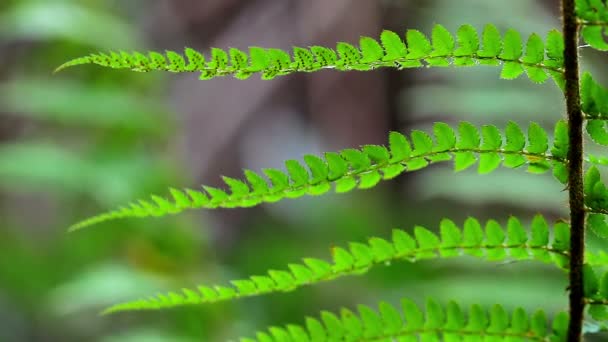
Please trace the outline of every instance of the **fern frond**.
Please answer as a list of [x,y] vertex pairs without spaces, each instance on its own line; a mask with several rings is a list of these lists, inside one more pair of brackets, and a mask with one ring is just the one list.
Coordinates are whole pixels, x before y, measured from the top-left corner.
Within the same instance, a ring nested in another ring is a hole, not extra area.
[[410,299],[401,299],[401,309],[385,302],[379,303],[378,310],[362,305],[357,306],[358,315],[347,308],[342,308],[339,315],[326,311],[321,312],[320,319],[307,317],[304,325],[288,325],[284,327],[271,327],[266,331],[259,331],[254,338],[241,338],[240,342],[307,341],[322,342],[331,341],[484,341],[565,341],[569,316],[564,312],[558,313],[549,325],[546,315],[541,309],[530,315],[522,308],[517,308],[510,314],[498,303],[488,310],[479,305],[471,305],[467,315],[458,303],[451,301],[444,307],[434,300],[430,298],[426,300],[424,311]]
[[290,264],[287,270],[270,270],[267,275],[257,276],[231,282],[233,286],[201,286],[196,290],[183,289],[181,293],[173,292],[158,295],[154,297],[118,304],[106,310],[105,313],[135,310],[152,310],[185,305],[208,303],[279,292],[291,291],[300,287],[352,275],[362,275],[374,266],[402,260],[412,262],[420,260],[436,258],[448,258],[467,255],[490,261],[502,261],[507,259],[522,260],[535,260],[548,263],[553,263],[562,268],[568,268],[569,228],[565,222],[558,222],[553,226],[554,238],[550,240],[549,227],[543,216],[537,215],[532,222],[529,234],[516,217],[509,218],[506,230],[494,220],[487,221],[484,229],[477,219],[469,218],[464,223],[463,228],[457,227],[455,223],[447,219],[442,220],[438,235],[423,227],[418,226],[414,228],[413,236],[402,230],[393,230],[391,241],[375,237],[369,239],[367,243],[351,242],[348,249],[337,247],[332,248],[332,262],[309,258],[303,260],[303,264]]
[[389,134],[389,147],[368,144],[360,149],[346,149],[339,153],[329,152],[322,158],[309,154],[303,158],[308,170],[299,161],[291,160],[286,162],[287,173],[276,169],[265,169],[264,173],[270,181],[271,185],[260,175],[252,171],[245,170],[246,181],[223,177],[230,191],[204,186],[204,191],[171,189],[172,200],[153,195],[150,200],[140,200],[125,207],[89,218],[70,227],[72,231],[105,221],[124,218],[159,216],[178,213],[187,209],[202,208],[212,209],[217,208],[251,207],[264,202],[275,202],[285,198],[295,198],[307,195],[320,195],[326,193],[335,185],[335,192],[344,193],[356,188],[365,189],[374,187],[382,180],[391,179],[404,172],[422,169],[433,163],[454,159],[455,171],[463,171],[479,161],[478,173],[490,173],[502,164],[509,168],[517,168],[527,164],[529,172],[538,173],[546,172],[553,166],[553,174],[562,183],[567,182],[567,170],[564,164],[568,148],[567,129],[564,121],[558,121],[555,131],[555,140],[550,152],[547,134],[537,123],[530,123],[527,140],[521,128],[512,121],[507,124],[504,134],[492,125],[483,126],[481,130],[467,122],[461,122],[458,128],[458,138],[452,128],[444,123],[435,123],[434,128],[435,141],[425,132],[414,130],[411,134],[411,142],[402,134],[395,132]]
[[358,48],[342,41],[333,49],[317,46],[308,48],[294,47],[291,54],[283,50],[249,47],[249,54],[233,47],[227,51],[216,48],[211,49],[208,61],[203,54],[187,47],[182,55],[168,50],[164,55],[151,51],[147,56],[138,52],[129,53],[123,52],[98,53],[72,60],[58,67],[56,71],[81,64],[96,64],[101,66],[142,72],[156,70],[175,72],[201,72],[201,80],[230,75],[243,80],[257,73],[263,80],[298,72],[314,72],[322,69],[351,70],[371,70],[381,67],[412,68],[426,66],[469,66],[477,64],[497,65],[504,64],[501,75],[505,79],[517,78],[525,72],[532,81],[542,83],[551,75],[559,86],[563,87],[563,40],[560,33],[555,30],[550,32],[545,43],[538,35],[533,34],[528,38],[524,54],[520,34],[514,30],[508,30],[503,39],[495,26],[488,24],[483,30],[481,44],[477,30],[469,25],[460,26],[456,34],[456,43],[452,34],[439,24],[432,30],[432,41],[419,31],[411,29],[406,32],[405,39],[393,31],[384,31],[378,40],[368,37],[361,37]]
[[604,34],[608,34],[608,6],[603,0],[576,0],[576,14],[582,27],[581,34],[586,43],[598,50],[608,51],[608,42],[605,41]]

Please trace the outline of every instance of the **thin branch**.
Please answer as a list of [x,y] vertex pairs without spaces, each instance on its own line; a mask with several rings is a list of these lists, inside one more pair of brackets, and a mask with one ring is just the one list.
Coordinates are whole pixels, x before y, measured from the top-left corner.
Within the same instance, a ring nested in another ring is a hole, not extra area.
[[575,0],[562,0],[562,12],[564,43],[565,92],[568,123],[568,131],[570,147],[568,154],[568,163],[569,175],[568,180],[571,229],[570,257],[569,295],[570,317],[568,331],[568,341],[575,342],[582,340],[582,331],[585,303],[584,299],[583,278],[585,227],[585,215],[583,181],[583,117],[580,100],[578,54],[578,34],[579,29],[578,20],[575,13]]

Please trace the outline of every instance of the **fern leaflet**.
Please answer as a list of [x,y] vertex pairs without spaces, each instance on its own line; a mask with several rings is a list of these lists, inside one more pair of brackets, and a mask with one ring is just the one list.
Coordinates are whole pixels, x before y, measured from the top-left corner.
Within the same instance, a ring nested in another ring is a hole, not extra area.
[[586,222],[587,228],[599,236],[604,238],[608,238],[608,225],[605,221],[606,215],[608,215],[608,190],[605,185],[601,180],[600,173],[598,169],[594,166],[591,166],[585,175],[584,182],[584,201],[588,211],[587,224]]
[[358,315],[343,307],[339,315],[326,311],[321,312],[320,319],[308,317],[304,325],[288,325],[284,327],[271,327],[266,331],[261,331],[256,334],[256,338],[242,338],[240,342],[255,342],[292,341],[296,342],[355,341],[419,341],[508,341],[565,341],[568,321],[568,316],[565,312],[557,313],[549,329],[546,314],[540,309],[530,316],[523,308],[517,308],[510,314],[498,303],[488,310],[479,305],[472,305],[467,315],[458,303],[451,301],[444,307],[432,298],[427,298],[424,311],[410,299],[401,299],[401,310],[385,302],[380,303],[377,311],[363,305],[357,306]]
[[608,6],[605,1],[599,0],[576,0],[576,14],[582,27],[581,34],[586,43],[598,50],[608,51],[608,42],[605,42],[604,35],[608,33]]
[[461,122],[458,128],[458,137],[453,129],[445,123],[435,123],[434,128],[435,141],[425,132],[414,130],[411,134],[411,142],[402,134],[393,131],[389,136],[389,147],[368,144],[360,149],[347,149],[337,153],[325,153],[325,159],[310,154],[303,158],[308,170],[300,162],[292,160],[286,162],[287,173],[276,169],[265,169],[264,173],[272,185],[256,172],[245,170],[245,181],[227,177],[223,178],[230,191],[204,186],[204,191],[171,189],[172,200],[153,195],[150,200],[140,200],[122,208],[95,216],[73,225],[69,230],[77,230],[97,223],[121,218],[159,216],[178,213],[187,209],[202,208],[219,208],[250,207],[265,202],[275,202],[285,198],[295,198],[307,195],[320,195],[331,190],[333,184],[337,193],[345,193],[356,188],[365,189],[374,187],[382,180],[391,179],[404,172],[422,169],[433,163],[454,159],[455,171],[462,171],[474,165],[479,158],[478,173],[490,173],[502,164],[509,168],[517,168],[527,164],[531,173],[543,173],[553,167],[553,173],[558,180],[565,184],[567,180],[567,170],[564,164],[568,149],[567,130],[565,121],[559,121],[555,128],[555,140],[550,151],[547,134],[538,124],[530,123],[527,140],[521,128],[513,122],[509,122],[503,135],[495,126],[487,125],[480,130],[468,122]]
[[591,266],[591,265],[586,264],[583,269],[584,277],[584,290],[585,300],[589,305],[589,313],[594,320],[601,321],[608,321],[608,272],[604,272],[600,278]]
[[587,120],[586,129],[587,132],[594,142],[606,146],[608,145],[608,132],[606,129],[606,121],[608,118],[608,89],[604,88],[594,81],[592,77],[588,72],[582,75],[581,84],[581,103],[583,111]]
[[586,251],[585,256],[585,263],[590,265],[591,266],[608,266],[608,253],[604,251],[598,251],[597,253],[593,253],[589,251]]
[[58,67],[56,71],[81,64],[96,64],[101,66],[143,72],[157,70],[176,72],[200,72],[203,80],[229,75],[243,80],[258,72],[263,80],[298,72],[314,72],[322,69],[351,70],[365,71],[381,67],[412,68],[425,66],[442,67],[451,65],[458,66],[470,66],[478,64],[495,65],[504,64],[500,77],[507,79],[517,78],[525,72],[533,82],[544,83],[550,76],[563,89],[563,39],[557,30],[550,31],[546,43],[535,33],[528,38],[524,54],[521,35],[516,30],[508,30],[503,40],[496,26],[489,24],[483,30],[481,44],[477,30],[469,25],[460,26],[456,34],[456,44],[453,35],[441,25],[436,25],[432,32],[432,42],[422,32],[411,29],[406,32],[404,41],[396,32],[384,31],[380,37],[380,41],[369,37],[361,37],[358,48],[348,43],[339,42],[334,49],[318,46],[308,48],[294,47],[291,55],[284,50],[250,47],[248,53],[232,47],[228,52],[217,48],[212,48],[207,60],[203,54],[190,48],[186,48],[183,55],[169,50],[164,55],[151,51],[147,56],[138,52],[129,53],[125,52],[96,53],[69,61]]
[[337,246],[332,249],[332,262],[309,258],[303,260],[304,264],[289,264],[289,270],[270,270],[267,275],[257,276],[231,282],[233,286],[201,286],[196,290],[183,289],[180,293],[172,292],[145,299],[118,304],[107,309],[105,313],[136,310],[153,310],[184,305],[210,303],[277,292],[291,291],[300,287],[330,280],[345,276],[363,274],[376,265],[402,260],[412,262],[419,260],[439,258],[448,258],[467,255],[490,261],[502,261],[506,259],[523,260],[535,260],[548,263],[553,263],[562,268],[568,268],[569,228],[565,222],[557,222],[553,228],[554,236],[551,242],[549,234],[549,227],[543,216],[537,215],[532,222],[529,234],[517,218],[511,216],[505,229],[493,219],[487,222],[484,229],[477,219],[469,218],[464,223],[463,228],[457,227],[455,223],[447,219],[442,220],[439,235],[423,227],[415,226],[413,236],[402,230],[393,230],[391,241],[375,237],[364,243],[351,243],[348,250]]

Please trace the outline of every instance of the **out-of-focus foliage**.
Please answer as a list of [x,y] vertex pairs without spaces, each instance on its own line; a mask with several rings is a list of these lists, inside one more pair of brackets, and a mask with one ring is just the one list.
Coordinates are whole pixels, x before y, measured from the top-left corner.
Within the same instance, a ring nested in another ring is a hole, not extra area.
[[[109,304],[118,297],[126,300],[142,289],[153,291],[164,290],[174,277],[197,274],[204,263],[196,261],[205,250],[205,234],[193,234],[191,220],[183,219],[164,223],[177,227],[177,231],[158,234],[163,224],[124,223],[105,233],[86,236],[66,236],[66,224],[97,206],[108,205],[156,189],[163,184],[182,180],[189,175],[177,172],[175,166],[180,161],[167,154],[169,138],[174,132],[174,115],[163,101],[159,78],[136,79],[128,75],[108,76],[95,70],[87,73],[53,76],[52,67],[59,57],[93,48],[137,47],[144,43],[140,31],[119,8],[106,1],[3,1],[0,5],[0,60],[6,61],[0,68],[0,114],[3,118],[0,131],[0,290],[0,341],[75,340],[142,341],[151,335],[166,341],[189,336],[186,329],[177,329],[177,314],[163,329],[154,319],[135,322],[119,329],[106,329],[114,323],[98,321],[98,309]],[[198,327],[188,338],[201,337],[202,328]],[[128,262],[114,263],[116,257]]]

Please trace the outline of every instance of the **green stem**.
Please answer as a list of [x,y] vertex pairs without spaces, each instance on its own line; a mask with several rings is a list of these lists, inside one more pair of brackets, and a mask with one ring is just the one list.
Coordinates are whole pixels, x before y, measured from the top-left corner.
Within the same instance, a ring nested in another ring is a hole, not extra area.
[[575,10],[575,0],[562,0],[563,33],[564,37],[564,61],[565,93],[568,121],[568,131],[570,146],[568,153],[569,184],[569,200],[571,225],[570,262],[569,289],[570,287],[569,302],[570,319],[568,330],[568,342],[581,342],[585,306],[583,286],[583,274],[585,229],[585,216],[583,182],[583,138],[582,134],[583,116],[581,109],[579,82],[578,51],[578,25]]

